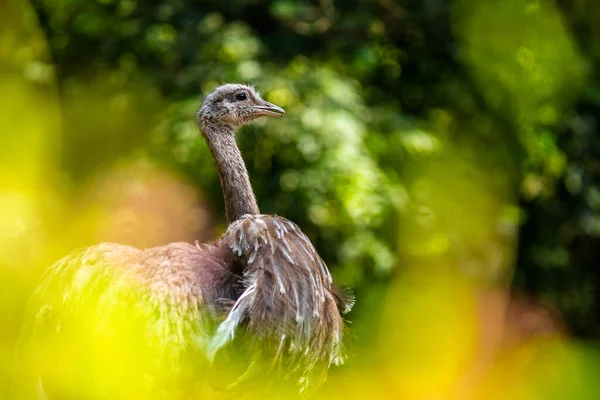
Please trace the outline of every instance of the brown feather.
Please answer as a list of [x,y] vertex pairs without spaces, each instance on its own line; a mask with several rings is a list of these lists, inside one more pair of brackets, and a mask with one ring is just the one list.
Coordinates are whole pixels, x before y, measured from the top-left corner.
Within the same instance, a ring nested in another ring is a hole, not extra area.
[[237,329],[242,328],[254,347],[261,349],[267,359],[284,359],[283,373],[293,372],[294,378],[301,388],[320,383],[326,369],[332,364],[341,364],[344,359],[343,345],[345,325],[337,306],[346,311],[352,306],[352,298],[339,296],[333,287],[331,276],[324,263],[308,239],[295,224],[279,216],[257,215],[247,215],[230,225],[222,239],[237,257],[243,268],[244,291],[236,302],[227,319],[220,326],[209,347],[209,356],[213,356],[235,336]]

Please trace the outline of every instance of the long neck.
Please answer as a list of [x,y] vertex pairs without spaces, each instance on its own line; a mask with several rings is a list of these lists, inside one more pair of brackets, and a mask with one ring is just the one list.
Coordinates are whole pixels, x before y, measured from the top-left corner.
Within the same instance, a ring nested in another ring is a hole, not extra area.
[[260,213],[244,162],[235,140],[234,129],[228,126],[212,124],[205,124],[202,129],[208,145],[215,160],[223,192],[226,208],[226,214],[228,225],[239,219],[246,214],[258,214]]

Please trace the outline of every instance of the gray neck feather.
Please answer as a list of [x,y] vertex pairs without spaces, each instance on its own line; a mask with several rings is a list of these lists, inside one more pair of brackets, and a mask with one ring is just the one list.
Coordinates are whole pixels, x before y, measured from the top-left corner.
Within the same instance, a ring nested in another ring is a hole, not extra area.
[[215,160],[223,192],[226,208],[226,214],[228,225],[239,219],[246,214],[258,214],[260,213],[244,162],[235,140],[235,130],[232,126],[224,125],[216,121],[211,121],[203,120],[200,127],[210,150]]

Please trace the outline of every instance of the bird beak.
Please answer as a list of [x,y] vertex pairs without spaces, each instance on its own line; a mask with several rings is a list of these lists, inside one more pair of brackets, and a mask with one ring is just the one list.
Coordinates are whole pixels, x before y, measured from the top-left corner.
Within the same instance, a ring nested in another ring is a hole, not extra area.
[[261,116],[283,116],[286,112],[280,107],[265,101],[262,105],[253,107],[258,113]]

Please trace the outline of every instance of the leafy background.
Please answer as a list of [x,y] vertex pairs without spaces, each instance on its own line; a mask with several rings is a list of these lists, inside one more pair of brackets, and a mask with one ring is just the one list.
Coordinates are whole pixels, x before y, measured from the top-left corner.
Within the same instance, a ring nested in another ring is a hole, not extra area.
[[[403,1],[389,0],[232,0],[226,1],[36,0],[29,3],[9,0],[0,18],[1,97],[0,202],[0,276],[7,295],[2,296],[2,355],[10,356],[26,300],[45,266],[71,249],[101,241],[118,241],[143,247],[175,240],[213,240],[224,228],[222,195],[211,157],[195,125],[194,114],[202,98],[221,82],[240,81],[256,85],[268,100],[287,109],[284,119],[259,121],[237,135],[262,212],[280,214],[298,223],[311,238],[341,284],[354,288],[359,300],[351,316],[360,365],[381,361],[381,343],[391,344],[387,350],[404,360],[401,370],[419,370],[415,363],[424,362],[423,376],[437,383],[429,367],[441,364],[454,371],[461,356],[451,344],[439,343],[439,331],[462,342],[469,353],[477,321],[498,307],[520,315],[553,314],[550,331],[567,335],[577,346],[573,357],[585,365],[598,363],[593,344],[600,336],[600,275],[597,264],[600,229],[600,164],[599,111],[600,8],[594,1],[506,0]],[[520,335],[528,338],[546,325],[525,319]],[[409,385],[394,393],[420,393],[421,386]],[[507,297],[528,299],[524,310]],[[489,293],[502,293],[502,301],[490,300]],[[420,379],[414,371],[407,374],[410,382]]]

